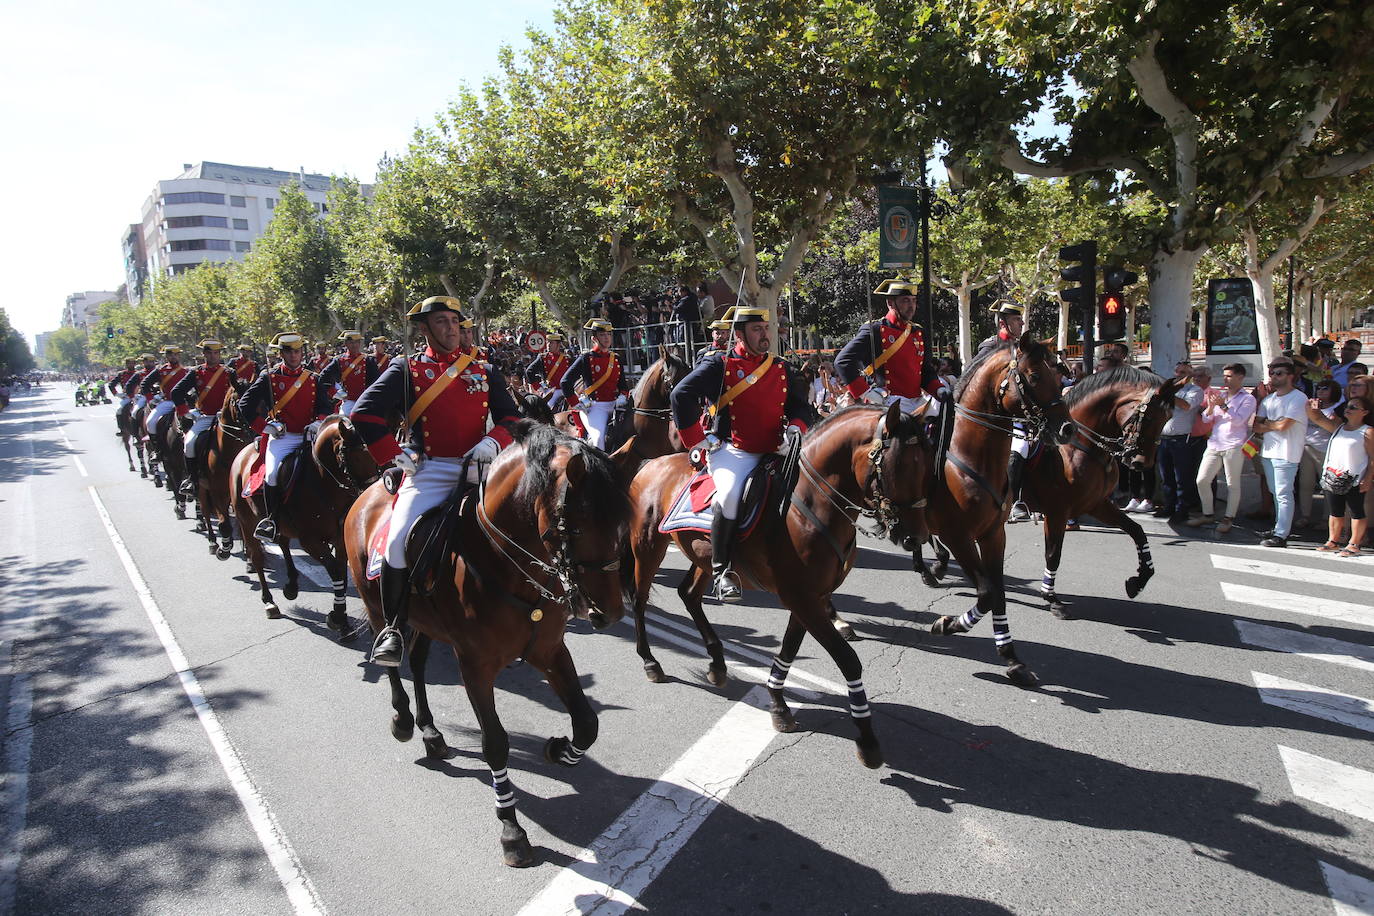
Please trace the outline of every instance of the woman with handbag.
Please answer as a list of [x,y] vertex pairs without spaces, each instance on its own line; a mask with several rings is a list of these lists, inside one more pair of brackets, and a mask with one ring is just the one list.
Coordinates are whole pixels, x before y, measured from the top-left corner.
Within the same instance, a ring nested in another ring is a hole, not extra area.
[[[1327,417],[1315,399],[1308,402],[1308,420],[1331,432],[1320,477],[1321,487],[1328,501],[1329,529],[1328,540],[1318,551],[1337,552],[1344,557],[1358,556],[1367,525],[1364,495],[1370,488],[1374,470],[1374,430],[1369,424],[1371,403],[1368,397],[1354,396],[1344,404],[1345,421]],[[1346,547],[1342,549],[1339,543],[1347,512],[1351,520],[1351,533]]]

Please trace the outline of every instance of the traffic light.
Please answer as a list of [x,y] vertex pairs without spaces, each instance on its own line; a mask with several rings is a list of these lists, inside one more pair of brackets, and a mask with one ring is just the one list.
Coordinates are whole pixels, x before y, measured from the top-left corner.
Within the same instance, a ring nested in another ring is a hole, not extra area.
[[107,339],[113,339],[115,335],[113,326],[107,326],[106,331],[106,335]]
[[1124,298],[1120,293],[1112,292],[1105,292],[1100,298],[1098,306],[1098,341],[1112,341],[1124,338],[1126,327],[1126,307]]
[[1097,246],[1096,241],[1085,241],[1074,245],[1060,247],[1059,260],[1070,262],[1070,266],[1061,268],[1060,275],[1063,281],[1080,284],[1075,287],[1067,287],[1060,292],[1061,299],[1069,304],[1081,306],[1083,316],[1087,316],[1096,298],[1096,268]]

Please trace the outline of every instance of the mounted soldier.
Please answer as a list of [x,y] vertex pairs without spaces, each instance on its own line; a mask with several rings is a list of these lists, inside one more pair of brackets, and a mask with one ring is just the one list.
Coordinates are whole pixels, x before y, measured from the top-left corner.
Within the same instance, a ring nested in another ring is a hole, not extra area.
[[181,348],[171,345],[162,347],[165,362],[146,373],[140,385],[140,393],[146,398],[157,396],[161,399],[146,421],[146,432],[156,440],[158,434],[158,426],[166,416],[175,410],[179,416],[187,413],[187,408],[178,408],[170,396],[173,388],[184,378],[188,371],[180,362]]
[[987,350],[996,348],[1009,341],[1019,339],[1024,331],[1025,307],[1011,300],[1003,299],[998,301],[989,309],[989,313],[996,316],[996,332],[980,343],[975,354],[975,359]]
[[[715,485],[711,531],[712,570],[717,599],[723,602],[738,602],[743,597],[739,581],[730,564],[744,482],[765,456],[806,431],[808,411],[806,386],[788,374],[785,361],[772,356],[768,309],[737,307],[732,318],[736,344],[728,353],[708,355],[672,390],[672,413],[684,444],[689,450],[706,442],[706,464]],[[705,405],[713,426],[710,430],[704,429],[702,409]]]
[[[625,395],[630,389],[629,382],[616,355],[611,350],[613,326],[610,320],[592,317],[583,328],[592,332],[593,346],[578,357],[569,368],[561,381],[561,390],[569,404],[574,404],[584,427],[588,443],[598,448],[603,448],[607,438],[607,431],[615,408],[628,402]],[[584,387],[579,397],[575,387],[581,381]]]
[[[404,473],[393,509],[383,553],[380,587],[384,624],[374,645],[371,659],[380,666],[395,667],[400,664],[411,583],[405,546],[412,527],[425,512],[442,504],[462,483],[478,484],[487,465],[514,439],[508,427],[519,418],[518,408],[500,373],[479,360],[473,341],[473,321],[463,315],[461,300],[446,296],[433,296],[411,308],[407,316],[423,332],[427,347],[414,357],[393,360],[385,372],[360,397],[349,416],[378,465],[393,464]],[[404,447],[396,440],[386,418],[398,410],[404,413],[408,437]]]
[[142,363],[130,378],[125,388],[126,393],[133,398],[130,412],[135,413],[146,406],[148,399],[141,391],[143,380],[156,368],[156,356],[149,353],[140,354]]
[[116,411],[117,428],[116,433],[117,437],[123,435],[119,418],[131,411],[133,393],[129,390],[131,381],[140,374],[136,358],[127,356],[124,361],[124,369],[109,379],[108,384],[110,392],[118,396]]
[[345,330],[339,336],[339,340],[345,343],[346,352],[331,360],[319,373],[319,381],[332,396],[341,401],[338,410],[339,414],[346,416],[351,412],[358,398],[367,387],[377,380],[381,373],[373,357],[362,354],[363,335],[355,330]]
[[925,409],[925,417],[938,415],[938,405],[930,400],[942,389],[934,359],[926,359],[927,343],[925,330],[913,321],[918,305],[918,287],[913,283],[897,277],[881,283],[873,294],[887,299],[888,311],[883,318],[865,323],[837,355],[834,362],[837,377],[854,398],[881,406],[900,402],[902,413],[909,414]]
[[697,351],[693,359],[693,364],[699,364],[706,356],[723,354],[729,349],[732,332],[731,328],[735,307],[729,306],[723,308],[708,326],[713,334],[710,342]]
[[387,368],[391,358],[387,350],[387,346],[391,341],[385,336],[380,335],[372,338],[370,342],[372,349],[371,357],[377,365],[379,373]]
[[558,411],[565,397],[560,386],[571,365],[567,355],[563,351],[564,335],[557,331],[547,333],[547,347],[545,351],[535,356],[524,369],[524,381],[532,386],[537,383],[540,396],[545,397],[551,410]]
[[283,357],[280,363],[264,371],[240,398],[237,407],[241,422],[251,425],[255,432],[265,435],[265,480],[260,490],[259,515],[261,519],[254,532],[256,538],[265,543],[277,540],[277,528],[274,517],[281,498],[277,490],[281,467],[288,457],[302,447],[308,434],[330,412],[332,404],[324,386],[319,384],[317,376],[305,366],[304,338],[299,333],[281,333],[274,342]]
[[235,387],[237,388],[248,385],[255,381],[259,373],[258,365],[253,357],[253,346],[248,343],[239,343],[238,348],[238,355],[230,360],[228,364],[236,382]]
[[310,359],[309,368],[318,376],[323,370],[335,357],[329,351],[329,345],[325,342],[321,341],[316,344],[315,355]]
[[222,343],[216,339],[206,338],[198,343],[205,361],[188,373],[171,391],[170,398],[179,408],[188,407],[193,424],[184,439],[184,452],[187,462],[188,476],[182,487],[182,492],[193,495],[200,480],[197,439],[209,431],[233,386],[229,370],[221,361]]

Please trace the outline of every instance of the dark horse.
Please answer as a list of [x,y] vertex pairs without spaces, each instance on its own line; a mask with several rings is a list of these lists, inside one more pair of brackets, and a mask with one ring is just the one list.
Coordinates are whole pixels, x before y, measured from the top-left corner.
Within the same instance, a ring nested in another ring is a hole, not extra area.
[[1085,377],[1064,395],[1078,431],[1068,444],[1044,451],[1027,464],[1024,495],[1030,506],[1044,514],[1045,570],[1040,590],[1054,616],[1066,619],[1070,616],[1055,591],[1055,578],[1060,564],[1067,519],[1089,514],[1128,533],[1137,547],[1138,571],[1124,583],[1128,597],[1135,598],[1154,574],[1149,545],[1142,527],[1110,500],[1118,479],[1118,460],[1139,471],[1153,467],[1161,429],[1173,412],[1175,391],[1182,385],[1175,378],[1161,384],[1159,376],[1126,365]]
[[[606,455],[543,424],[525,420],[516,425],[515,442],[492,464],[481,492],[469,491],[431,595],[412,594],[408,621],[416,634],[410,658],[415,687],[417,716],[413,716],[397,668],[387,668],[394,710],[391,731],[399,741],[409,740],[418,721],[428,756],[443,758],[448,748],[433,722],[424,683],[424,667],[432,639],[453,647],[464,685],[482,733],[483,755],[492,773],[505,865],[533,865],[534,853],[516,814],[514,791],[507,774],[509,739],[496,711],[493,686],[499,672],[520,657],[542,672],[572,717],[573,737],[550,738],[544,747],[547,761],[574,767],[597,738],[598,718],[583,692],[572,657],[563,640],[569,614],[591,620],[600,629],[623,617],[620,559],[625,548],[629,510],[619,469]],[[370,487],[354,505],[345,522],[348,563],[376,630],[383,624],[378,585],[366,577],[369,545],[393,501],[381,484]]]
[[[889,524],[896,520],[918,537],[925,537],[926,438],[922,419],[902,415],[897,404],[888,409],[862,404],[835,413],[811,429],[804,438],[800,476],[785,515],[768,514],[753,533],[736,547],[736,569],[760,588],[776,594],[791,613],[768,683],[773,724],[780,731],[793,731],[797,726],[783,694],[787,672],[807,632],[829,653],[847,680],[851,715],[859,733],[856,751],[866,767],[882,766],[882,754],[871,723],[858,656],[829,621],[828,598],[842,584],[851,568],[857,545],[856,526],[859,515],[867,514]],[[702,598],[711,580],[710,535],[686,530],[664,535],[658,528],[681,489],[695,473],[686,454],[674,454],[647,461],[634,478],[629,495],[635,510],[631,540],[637,650],[651,682],[665,681],[662,669],[649,648],[644,617],[650,590],[671,538],[693,564],[676,590],[703,637],[711,660],[707,678],[717,687],[726,682],[722,645],[702,610]]]
[[228,560],[233,550],[233,526],[230,495],[230,473],[233,462],[241,450],[255,439],[253,431],[241,423],[237,410],[238,396],[241,392],[236,388],[226,397],[224,405],[203,440],[203,449],[198,456],[201,470],[196,495],[210,550],[219,560]]
[[[123,405],[116,413],[117,431],[126,452],[130,471],[140,470],[142,477],[146,478],[148,474],[145,458],[143,442],[138,430],[136,423],[141,422],[141,418],[136,421],[131,399],[128,404]],[[134,450],[138,453],[138,469],[134,463]]]
[[175,410],[164,415],[157,424],[157,428],[148,430],[148,444],[155,485],[159,487],[165,486],[173,498],[175,518],[186,519],[186,497],[180,490],[188,472],[184,450],[182,419]]
[[[326,569],[331,579],[334,603],[327,620],[328,626],[343,635],[350,631],[345,609],[347,583],[341,523],[356,495],[325,480],[311,455],[312,443],[306,442],[281,468],[278,485],[284,491],[275,514],[279,536],[276,542],[283,556],[287,577],[281,593],[289,601],[298,596],[298,573],[289,547],[292,539]],[[229,481],[229,498],[243,538],[248,564],[258,578],[261,597],[267,617],[275,619],[282,616],[273,599],[266,580],[266,554],[262,545],[252,533],[259,521],[253,499],[243,497],[243,487],[258,457],[259,441],[244,447],[232,462]]]
[[985,614],[992,613],[996,649],[1006,664],[1006,676],[1021,687],[1035,684],[1035,675],[1018,658],[1009,631],[1004,580],[1005,524],[1010,508],[1007,468],[1014,419],[1025,419],[1032,440],[1048,435],[1057,443],[1067,442],[1076,430],[1061,395],[1060,380],[1047,348],[1028,334],[983,353],[969,365],[954,392],[955,421],[945,461],[930,489],[929,529],[948,547],[976,588],[977,604],[960,617],[942,616],[931,626],[931,633],[942,635],[968,632]]

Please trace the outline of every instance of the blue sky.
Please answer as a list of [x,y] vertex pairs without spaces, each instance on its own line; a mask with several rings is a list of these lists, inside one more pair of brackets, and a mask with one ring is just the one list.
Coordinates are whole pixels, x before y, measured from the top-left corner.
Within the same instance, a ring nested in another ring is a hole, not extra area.
[[53,1],[6,5],[0,43],[0,122],[4,127],[0,161],[7,213],[0,234],[8,287],[0,305],[26,336],[57,328],[66,295],[74,291],[114,289],[123,281],[119,239],[157,180],[176,177],[183,163],[205,160],[352,175],[371,182],[380,156],[403,150],[417,124],[428,124],[463,82],[476,83],[494,70],[500,44],[521,42],[526,25],[551,26],[554,0],[344,3],[243,0],[215,5],[143,0],[121,3]]

